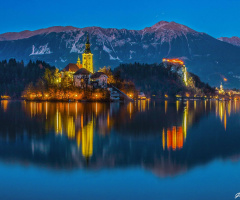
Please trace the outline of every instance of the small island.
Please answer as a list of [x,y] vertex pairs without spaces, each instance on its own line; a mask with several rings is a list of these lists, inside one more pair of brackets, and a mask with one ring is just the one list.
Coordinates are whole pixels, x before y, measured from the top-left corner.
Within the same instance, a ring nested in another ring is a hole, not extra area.
[[23,62],[18,62],[14,59],[10,59],[8,63],[6,60],[0,62],[0,82],[1,86],[0,91],[1,99],[22,99],[32,101],[133,101],[137,99],[184,99],[182,98],[190,99],[195,98],[204,99],[208,98],[224,100],[239,99],[240,93],[238,90],[224,90],[222,83],[219,88],[214,88],[205,83],[203,83],[197,75],[187,72],[187,68],[182,60],[174,58],[172,59],[164,58],[160,64],[142,64],[138,63],[126,64],[122,64],[113,70],[109,67],[100,68],[98,71],[94,71],[93,59],[93,55],[90,48],[90,42],[88,34],[85,49],[82,55],[82,64],[79,55],[76,63],[70,63],[61,71],[57,68],[51,66],[43,61],[29,62],[25,67]]

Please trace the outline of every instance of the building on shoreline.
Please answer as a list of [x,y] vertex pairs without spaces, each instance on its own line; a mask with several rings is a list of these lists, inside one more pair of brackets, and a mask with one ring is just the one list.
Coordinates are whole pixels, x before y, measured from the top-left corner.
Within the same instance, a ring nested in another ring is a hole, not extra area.
[[83,68],[87,70],[91,73],[94,73],[93,62],[93,54],[91,53],[90,46],[91,45],[89,40],[89,36],[87,33],[87,41],[86,41],[84,53],[82,55],[82,65],[81,62],[79,55],[76,64],[72,63],[70,63],[62,70],[61,75],[62,77],[67,76],[69,76],[73,81],[73,74],[77,72],[78,70]]
[[91,84],[94,86],[92,87],[99,88],[107,88],[107,81],[108,77],[105,73],[101,72],[98,72],[94,73],[91,77]]
[[80,69],[76,72],[73,74],[73,80],[74,80],[73,82],[74,86],[78,87],[85,88],[90,84],[90,78],[91,74],[87,69],[83,68]]
[[224,89],[223,88],[222,81],[219,88],[216,87],[216,92],[219,94],[224,95],[225,93]]
[[89,35],[87,33],[87,41],[86,41],[84,53],[82,55],[82,65],[81,62],[79,55],[76,64],[72,63],[70,63],[62,70],[61,75],[62,78],[66,77],[70,78],[73,82],[74,86],[82,88],[86,88],[90,86],[94,88],[106,88],[107,86],[107,79],[108,79],[107,75],[102,72],[95,72],[94,74],[93,59],[93,55],[91,52],[90,46],[91,46],[89,39]]

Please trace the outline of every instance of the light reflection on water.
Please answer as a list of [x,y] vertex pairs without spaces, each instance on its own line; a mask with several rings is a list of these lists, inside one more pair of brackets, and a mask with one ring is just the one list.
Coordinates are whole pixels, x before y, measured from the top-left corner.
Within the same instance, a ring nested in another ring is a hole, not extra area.
[[75,102],[67,103],[11,101],[3,100],[1,103],[0,116],[1,123],[0,130],[0,162],[30,164],[37,167],[42,165],[45,169],[58,170],[77,170],[81,169],[96,170],[107,170],[137,167],[149,171],[158,178],[173,177],[183,173],[187,175],[193,167],[202,166],[218,159],[238,162],[240,154],[240,147],[239,143],[240,137],[239,131],[240,103],[236,101],[219,101],[211,100],[179,101],[173,102],[141,101],[131,102],[127,104],[115,103],[79,103]]

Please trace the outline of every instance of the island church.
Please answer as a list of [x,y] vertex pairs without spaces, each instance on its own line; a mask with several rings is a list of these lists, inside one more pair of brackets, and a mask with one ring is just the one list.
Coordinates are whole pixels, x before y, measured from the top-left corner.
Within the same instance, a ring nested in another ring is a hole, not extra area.
[[89,39],[89,35],[87,33],[87,40],[85,45],[85,49],[82,55],[82,64],[79,55],[76,64],[73,63],[69,63],[62,71],[62,75],[61,76],[63,77],[67,75],[73,80],[73,84],[77,87],[86,87],[89,85],[96,87],[106,88],[107,86],[107,75],[102,72],[98,72],[94,73],[93,62],[93,55],[91,52],[90,46],[91,46]]

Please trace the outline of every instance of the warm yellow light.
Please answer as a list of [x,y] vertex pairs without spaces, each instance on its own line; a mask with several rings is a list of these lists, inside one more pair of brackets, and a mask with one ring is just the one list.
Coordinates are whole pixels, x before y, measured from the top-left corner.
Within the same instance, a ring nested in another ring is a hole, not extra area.
[[10,99],[10,96],[6,95],[2,95],[1,98],[2,99]]
[[182,60],[178,59],[169,59],[163,58],[162,61],[165,62],[177,63],[183,65],[184,65],[184,62]]

